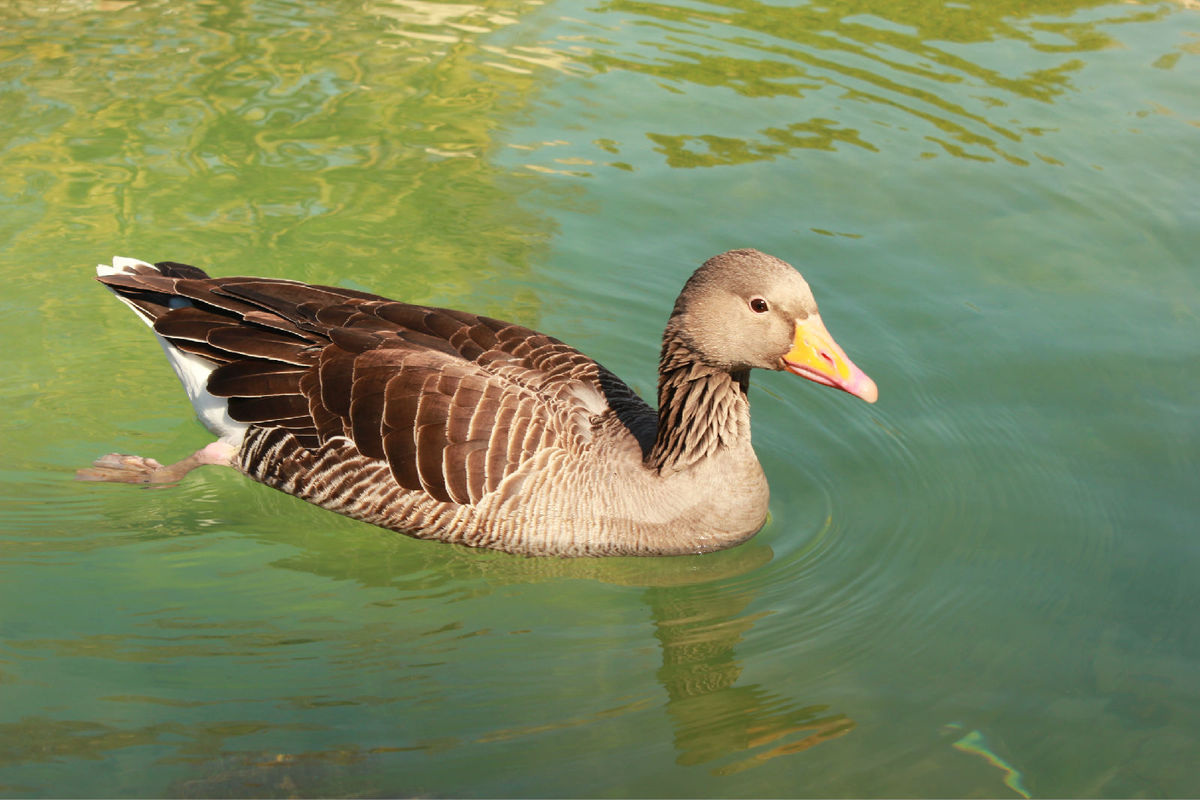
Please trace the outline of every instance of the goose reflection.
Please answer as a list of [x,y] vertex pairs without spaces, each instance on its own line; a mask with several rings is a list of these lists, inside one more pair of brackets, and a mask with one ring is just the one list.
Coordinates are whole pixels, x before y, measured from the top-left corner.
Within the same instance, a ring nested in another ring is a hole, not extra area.
[[[672,728],[676,763],[684,766],[706,765],[713,774],[727,775],[753,768],[778,757],[796,754],[853,731],[855,720],[815,698],[793,698],[771,687],[741,680],[745,664],[737,649],[767,611],[754,609],[757,593],[754,574],[775,558],[771,547],[755,542],[717,554],[649,559],[529,559],[451,547],[432,548],[405,540],[387,545],[400,551],[395,559],[374,557],[331,558],[316,550],[275,564],[400,590],[411,599],[432,598],[448,602],[480,598],[506,586],[579,581],[596,582],[612,586],[644,587],[642,596],[662,660],[654,676],[666,698],[663,706]],[[644,714],[659,701],[641,698],[595,715],[564,715],[532,725],[500,728],[478,737],[477,742],[502,742],[593,724],[631,713]],[[461,623],[430,631],[433,636],[462,637],[469,624]],[[400,599],[395,605],[402,609],[409,600]]]
[[[114,664],[172,664],[184,674],[214,660],[273,667],[248,671],[238,697],[161,687],[110,700],[133,715],[169,708],[172,722],[130,727],[67,721],[83,728],[41,727],[42,735],[73,755],[143,744],[176,748],[190,766],[178,787],[187,794],[248,794],[258,786],[320,786],[337,795],[409,762],[452,751],[495,759],[508,746],[573,747],[575,742],[616,735],[624,748],[657,748],[678,765],[727,776],[795,755],[855,730],[848,714],[792,687],[805,685],[802,677],[782,683],[746,680],[746,641],[769,610],[761,600],[765,570],[776,556],[762,540],[718,553],[668,558],[532,559],[387,536],[347,519],[300,533],[263,520],[278,519],[295,500],[264,490],[225,510],[221,522],[238,533],[199,529],[166,513],[178,503],[149,504],[159,512],[137,536],[111,538],[108,547],[163,546],[202,561],[209,549],[220,558],[222,538],[258,541],[262,552],[281,554],[256,572],[264,610],[238,610],[223,617],[191,609],[183,599],[143,611],[136,626],[121,632],[28,639],[19,647],[60,659],[101,659]],[[297,731],[334,730],[348,718],[367,723],[358,735],[298,749]],[[320,616],[277,612],[315,592],[322,596]],[[180,489],[199,502],[229,489],[198,480]],[[270,751],[248,748],[237,740],[264,729],[275,731]],[[629,741],[630,730],[653,729],[665,720],[671,736]],[[281,722],[263,711],[264,701],[285,709]],[[192,717],[220,707],[221,724]],[[0,727],[0,735],[29,736],[29,731]],[[758,655],[759,663],[779,663],[779,654]]]
[[657,676],[668,696],[666,709],[673,723],[677,762],[685,766],[718,761],[712,772],[729,775],[759,765],[776,757],[797,753],[850,732],[855,726],[854,721],[822,704],[802,704],[755,683],[738,684],[743,668],[735,649],[763,613],[746,612],[754,596],[753,590],[708,590],[702,587],[648,588],[645,598],[653,613],[656,637],[660,642],[663,662]]

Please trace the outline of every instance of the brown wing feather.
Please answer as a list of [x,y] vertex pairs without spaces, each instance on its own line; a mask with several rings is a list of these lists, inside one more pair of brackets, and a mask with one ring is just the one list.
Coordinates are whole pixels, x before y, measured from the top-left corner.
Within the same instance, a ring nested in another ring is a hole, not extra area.
[[265,310],[274,312],[289,320],[295,315],[297,307],[302,304],[311,303],[321,306],[342,304],[348,297],[343,293],[322,289],[309,285],[291,281],[255,279],[217,281],[221,287],[221,293],[253,304]]
[[450,502],[454,501],[447,487],[447,482],[443,473],[443,455],[446,444],[441,422],[437,422],[418,426],[416,430],[416,461],[422,487],[431,497],[442,502]]
[[347,421],[350,417],[350,393],[345,388],[352,385],[355,355],[331,344],[323,349],[318,362],[319,396],[321,403],[334,414]]
[[308,404],[306,398],[299,394],[250,397],[233,397],[228,400],[229,415],[235,420],[248,423],[277,423],[283,420],[294,419],[308,419]]
[[447,445],[443,450],[442,473],[445,477],[447,493],[456,502],[462,504],[476,503],[482,496],[484,466],[481,460],[485,455],[486,442],[463,442]]
[[413,491],[423,490],[417,465],[417,443],[412,431],[408,429],[394,429],[386,432],[383,437],[386,460],[394,478],[401,487]]
[[489,431],[486,466],[486,491],[490,492],[495,490],[503,479],[518,462],[514,460],[510,461],[510,443],[508,432],[517,410],[515,405],[501,404],[496,411],[494,423]]
[[309,407],[309,416],[312,421],[316,438],[318,443],[326,441],[336,436],[345,436],[347,431],[343,418],[328,408],[322,400],[320,370],[311,368],[300,376],[298,387],[307,400]]
[[350,387],[350,401],[349,416],[351,436],[360,452],[372,458],[384,459],[382,420],[384,416],[385,394],[388,383],[403,366],[405,353],[399,350],[375,349],[360,354],[354,359],[353,378]]
[[210,393],[219,397],[249,397],[300,393],[302,379],[309,372],[288,363],[252,359],[230,362],[219,367],[210,374],[207,387]]
[[[222,280],[186,278],[174,281],[172,288],[173,293],[209,307],[226,311],[238,318],[257,310],[253,304],[236,299],[225,292],[221,290]],[[224,279],[225,284],[232,281],[229,279]]]
[[228,327],[231,323],[199,308],[191,307],[182,307],[165,313],[157,319],[154,325],[155,332],[169,339],[185,339],[198,342],[207,342],[209,333],[218,328]]
[[303,366],[311,365],[317,359],[317,353],[311,349],[310,343],[290,335],[251,325],[214,327],[207,335],[207,342],[214,347],[232,354],[270,361],[281,362]]

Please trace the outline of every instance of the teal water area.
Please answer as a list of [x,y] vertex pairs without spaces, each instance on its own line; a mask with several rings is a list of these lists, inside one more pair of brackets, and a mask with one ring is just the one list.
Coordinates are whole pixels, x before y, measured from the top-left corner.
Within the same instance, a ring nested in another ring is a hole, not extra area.
[[[409,0],[13,1],[0,5],[0,455],[0,796],[1186,797],[1200,795],[1200,404],[1200,11],[1194,2],[770,2],[751,0],[500,0],[478,4]],[[754,440],[772,487],[771,519],[756,539],[731,551],[681,559],[535,560],[416,541],[325,512],[213,467],[161,490],[74,482],[73,471],[112,450],[176,460],[209,441],[151,336],[91,278],[93,265],[115,255],[195,263],[217,274],[257,274],[348,286],[523,322],[584,349],[649,397],[662,325],[683,279],[708,255],[752,245],[796,264],[812,284],[831,332],[881,389],[875,407],[782,373],[752,377]]]

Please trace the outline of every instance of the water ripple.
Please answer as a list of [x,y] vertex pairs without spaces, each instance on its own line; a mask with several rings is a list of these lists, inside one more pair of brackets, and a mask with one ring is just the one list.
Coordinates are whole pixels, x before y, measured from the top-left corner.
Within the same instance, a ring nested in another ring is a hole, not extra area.
[[[1048,107],[1079,91],[1076,80],[1085,63],[1081,56],[1120,47],[1123,26],[1160,20],[1169,10],[1104,6],[1102,13],[1088,13],[1099,4],[1089,1],[1056,3],[1051,17],[1002,5],[977,10],[931,3],[916,14],[910,7],[850,2],[797,7],[752,1],[701,3],[612,0],[579,17],[565,18],[555,38],[540,43],[602,77],[620,73],[650,79],[645,91],[680,95],[696,112],[685,128],[668,129],[651,114],[644,133],[669,166],[687,168],[724,166],[776,159],[802,149],[834,150],[849,147],[871,152],[919,146],[911,155],[923,158],[942,156],[1025,166],[1035,162],[1061,165],[1069,159],[1069,143],[1046,143],[1056,130]],[[708,90],[725,90],[762,103],[758,113],[723,114],[720,94]],[[637,151],[637,142],[608,142],[607,152]],[[652,29],[655,34],[641,37],[625,35],[626,29]],[[604,153],[599,153],[587,163],[604,163]],[[616,86],[627,82],[619,78],[607,78]],[[1073,11],[1085,12],[1064,22]]]

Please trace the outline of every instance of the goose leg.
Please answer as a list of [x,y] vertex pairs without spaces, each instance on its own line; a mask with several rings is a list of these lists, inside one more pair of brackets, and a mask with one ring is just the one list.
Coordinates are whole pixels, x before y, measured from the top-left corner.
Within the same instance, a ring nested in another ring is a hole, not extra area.
[[134,455],[111,453],[96,460],[92,467],[78,470],[75,479],[84,481],[160,484],[177,482],[198,466],[207,465],[232,466],[235,447],[217,440],[182,460],[165,466],[154,459]]

